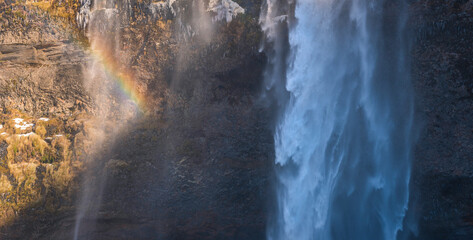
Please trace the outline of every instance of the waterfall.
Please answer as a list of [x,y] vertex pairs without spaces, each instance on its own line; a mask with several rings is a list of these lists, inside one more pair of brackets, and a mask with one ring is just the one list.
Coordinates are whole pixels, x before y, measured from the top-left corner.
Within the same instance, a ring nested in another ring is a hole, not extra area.
[[[87,49],[88,57],[87,65],[84,69],[84,87],[92,97],[95,105],[95,117],[92,123],[92,129],[88,136],[88,141],[93,142],[93,146],[85,157],[85,171],[82,176],[83,180],[77,206],[73,236],[73,240],[82,239],[92,239],[91,233],[95,230],[96,221],[98,217],[107,180],[107,172],[105,168],[110,154],[106,152],[113,144],[117,136],[126,126],[127,122],[133,118],[137,111],[137,107],[130,98],[119,89],[118,78],[126,72],[126,66],[119,60],[123,58],[120,51],[120,34],[121,20],[119,14],[119,5],[113,0],[83,0],[78,20],[79,24],[86,32],[90,45],[89,49]],[[123,8],[128,7],[126,0]]]
[[[407,7],[403,1],[377,0],[299,0],[282,7],[284,1],[267,0],[262,18],[262,25],[270,45],[270,69],[278,68],[273,65],[285,59],[284,70],[273,71],[266,77],[284,79],[274,81],[266,79],[266,83],[283,85],[288,97],[284,102],[283,112],[278,119],[274,135],[276,160],[276,206],[267,229],[268,239],[326,240],[331,239],[395,239],[402,228],[407,209],[409,197],[410,161],[412,157],[414,108],[407,56],[408,45],[405,30]],[[288,57],[279,55],[282,36],[277,29],[287,28]],[[273,76],[282,72],[285,76]]]

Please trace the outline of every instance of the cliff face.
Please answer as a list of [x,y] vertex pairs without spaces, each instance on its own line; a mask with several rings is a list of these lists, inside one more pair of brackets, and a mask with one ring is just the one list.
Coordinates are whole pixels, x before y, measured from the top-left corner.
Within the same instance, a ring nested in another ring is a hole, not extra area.
[[[55,139],[56,135],[63,135],[70,144],[66,148],[70,153],[68,159],[59,156],[48,162],[42,161],[43,155],[5,159],[5,164],[33,164],[30,182],[23,181],[35,195],[22,205],[15,204],[16,212],[7,214],[10,220],[4,224],[2,232],[8,239],[38,238],[55,239],[71,238],[74,231],[76,209],[81,203],[81,188],[105,184],[101,199],[93,197],[88,200],[102,209],[97,215],[83,220],[80,237],[88,239],[127,239],[132,238],[153,239],[159,236],[169,239],[218,239],[235,237],[241,239],[259,239],[264,237],[266,200],[273,152],[268,110],[260,102],[260,85],[265,58],[258,50],[261,37],[258,21],[260,1],[236,1],[246,12],[228,16],[220,12],[217,5],[208,9],[190,1],[182,1],[172,7],[149,1],[129,1],[118,6],[120,29],[117,65],[126,66],[134,76],[136,90],[146,95],[146,106],[116,133],[112,134],[115,123],[121,120],[121,116],[108,116],[103,130],[92,126],[101,104],[94,95],[94,82],[88,81],[90,57],[87,45],[73,29],[70,18],[63,18],[48,8],[44,12],[36,6],[12,6],[25,14],[14,27],[10,17],[6,17],[10,27],[3,32],[1,76],[3,85],[12,87],[0,93],[6,122],[15,117],[14,109],[20,110],[24,120],[36,124],[26,131],[38,132],[40,117],[46,117],[62,123],[58,131],[49,130],[39,138],[52,150],[56,151],[47,138]],[[70,184],[67,191],[49,185],[41,193],[42,177],[36,177],[43,165],[57,172],[62,162],[69,162]],[[95,161],[92,171],[86,164],[96,131],[113,138],[106,141],[94,155]],[[27,28],[28,23],[33,24],[38,20],[51,23],[51,29],[47,27]],[[57,191],[59,196],[52,201],[46,192]],[[115,98],[111,94],[103,99],[113,104]],[[9,194],[21,199],[21,189]],[[12,76],[25,79],[16,86]],[[4,175],[9,177],[13,172],[7,167]],[[10,137],[16,137],[13,127],[8,133]],[[208,26],[200,26],[198,21],[204,21]],[[74,124],[78,125],[73,130],[67,126]],[[86,184],[80,180],[88,177]]]
[[18,4],[0,1],[0,8],[0,60],[1,66],[0,71],[0,110],[15,109],[34,115],[61,114],[69,115],[77,109],[86,107],[90,101],[81,83],[82,71],[86,58],[82,49],[72,41],[75,37],[73,28],[66,23],[70,20],[59,18],[55,18],[49,13],[35,6]]
[[[55,1],[57,5],[20,4],[0,0],[0,105],[0,132],[6,132],[0,139],[1,174],[0,178],[2,233],[5,239],[63,239],[72,237],[77,206],[81,201],[82,178],[88,178],[89,184],[104,185],[101,197],[88,199],[101,208],[95,217],[84,220],[80,237],[88,239],[154,239],[158,236],[165,239],[263,239],[265,234],[266,212],[271,193],[269,180],[273,171],[273,146],[270,111],[261,101],[262,74],[267,58],[257,50],[262,38],[258,22],[261,0],[244,0],[234,1],[246,12],[228,16],[219,11],[216,5],[208,12],[208,1],[201,5],[188,1],[180,1],[178,6],[169,1],[123,1],[118,5],[120,28],[117,65],[126,66],[134,75],[135,90],[146,95],[146,107],[122,125],[118,133],[111,133],[122,120],[121,116],[107,116],[106,125],[99,127],[94,124],[101,104],[94,95],[95,82],[87,81],[91,58],[89,46],[85,31],[76,27],[87,23],[87,10],[81,9],[78,1]],[[469,239],[472,235],[472,176],[473,135],[471,119],[473,94],[472,1],[417,1],[411,3],[409,26],[415,39],[412,48],[412,80],[416,90],[421,132],[416,150],[412,184],[412,206],[415,222],[419,223],[419,239]],[[91,150],[99,132],[108,139],[101,141],[98,153]],[[22,118],[25,129],[15,127],[15,118]],[[95,161],[93,170],[87,169],[86,161],[93,157]],[[113,105],[115,96],[111,94],[103,98]],[[78,24],[75,15],[79,10],[82,14]],[[199,25],[201,20],[209,25]]]
[[[135,10],[128,13],[134,20],[123,28],[122,42],[127,62],[137,75],[140,87],[147,90],[149,116],[144,116],[120,135],[104,160],[108,177],[104,192],[101,211],[94,222],[85,220],[83,237],[100,239],[137,238],[153,239],[157,236],[167,239],[259,239],[264,238],[265,208],[272,155],[272,138],[269,126],[267,110],[258,103],[261,77],[265,59],[258,51],[260,37],[258,21],[259,2],[241,1],[238,3],[247,11],[234,17],[228,23],[226,18],[221,22],[203,21],[210,24],[208,29],[186,17],[193,14],[186,12],[174,16],[167,12],[161,17],[145,11]],[[71,230],[64,221],[58,228],[57,237],[67,235]],[[181,9],[195,10],[199,7],[183,0]],[[131,9],[147,9],[145,5],[131,2]],[[88,229],[86,224],[96,224],[96,229]]]
[[[6,1],[0,1],[0,153],[1,185],[0,224],[2,228],[2,238],[21,238],[24,233],[6,230],[10,225],[34,223],[36,221],[51,221],[60,212],[70,210],[74,203],[73,196],[77,190],[76,175],[83,167],[78,159],[82,148],[78,146],[84,143],[84,124],[91,116],[87,113],[92,103],[81,82],[85,56],[82,50],[71,42],[72,31],[63,27],[64,21],[58,18],[52,18],[50,14],[32,6],[27,6]],[[28,236],[34,231],[28,230]]]
[[472,221],[473,199],[471,195],[473,184],[473,130],[473,110],[473,1],[419,1],[412,4],[410,11],[411,18],[410,23],[416,38],[412,50],[412,77],[417,96],[418,114],[422,129],[416,150],[412,186],[412,197],[419,223],[420,239],[470,239],[473,235]]

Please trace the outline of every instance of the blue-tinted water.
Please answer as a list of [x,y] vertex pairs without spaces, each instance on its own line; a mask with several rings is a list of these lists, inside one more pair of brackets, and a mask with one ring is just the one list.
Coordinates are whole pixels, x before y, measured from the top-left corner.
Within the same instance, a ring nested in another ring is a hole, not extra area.
[[[275,76],[268,73],[269,78],[279,77],[288,95],[282,116],[278,120],[274,136],[275,144],[277,180],[277,206],[268,227],[268,239],[308,240],[351,239],[369,240],[395,239],[402,225],[408,205],[409,193],[410,164],[412,151],[413,95],[410,83],[408,63],[406,59],[407,43],[404,33],[406,6],[402,1],[346,0],[296,0],[294,12],[287,6],[289,17],[281,16],[281,1],[268,0],[267,12],[263,18],[263,27],[270,41],[276,43],[281,36],[276,34],[270,22],[289,22],[287,63],[282,65],[287,69],[281,72],[285,76]],[[275,49],[271,62],[281,62],[275,60],[280,49]]]

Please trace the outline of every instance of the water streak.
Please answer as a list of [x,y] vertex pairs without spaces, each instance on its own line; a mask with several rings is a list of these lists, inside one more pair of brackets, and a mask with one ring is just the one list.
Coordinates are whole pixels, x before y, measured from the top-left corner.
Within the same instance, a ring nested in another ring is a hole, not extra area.
[[119,16],[119,10],[114,0],[100,0],[90,1],[84,0],[82,7],[84,14],[81,26],[86,27],[87,35],[91,46],[87,51],[89,58],[87,66],[84,70],[84,86],[92,97],[95,105],[95,117],[86,139],[94,144],[84,157],[86,169],[82,176],[83,180],[77,209],[73,235],[73,239],[91,239],[96,226],[96,222],[99,217],[103,195],[107,182],[107,172],[105,166],[110,157],[107,151],[113,145],[117,135],[126,128],[128,120],[133,119],[144,101],[144,97],[135,90],[133,76],[128,70],[127,66],[120,62],[121,57],[120,46],[120,30],[121,24]]
[[[288,38],[289,52],[286,66],[287,72],[275,83],[284,85],[289,96],[283,114],[279,119],[275,131],[275,144],[277,180],[277,205],[274,216],[268,227],[268,239],[384,239],[395,240],[402,227],[408,204],[409,192],[410,165],[413,137],[413,96],[409,78],[406,54],[408,46],[405,35],[406,5],[403,1],[345,0],[298,0],[288,12],[271,17],[263,16],[263,28],[279,21],[286,15],[294,16],[291,26],[291,18],[284,20],[289,28]],[[270,13],[281,6],[277,0],[269,0],[265,12]],[[265,28],[269,39],[280,38],[272,28]]]

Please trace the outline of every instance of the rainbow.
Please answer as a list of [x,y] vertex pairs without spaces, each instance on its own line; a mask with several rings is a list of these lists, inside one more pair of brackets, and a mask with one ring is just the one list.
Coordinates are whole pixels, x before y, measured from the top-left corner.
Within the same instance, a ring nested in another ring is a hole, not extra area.
[[[104,71],[108,76],[112,78],[124,95],[130,100],[143,112],[147,109],[147,99],[144,93],[141,93],[136,86],[136,81],[133,70],[124,66],[116,60],[117,59],[113,56],[113,52],[108,45],[103,42],[94,39],[94,43],[92,48],[90,45],[86,46],[79,39],[73,38],[72,43],[81,49],[91,57],[101,63]],[[62,28],[66,33],[68,31],[65,26],[60,26],[56,25],[56,27]],[[44,9],[38,7],[35,9],[47,13]],[[71,26],[71,22],[65,21],[63,22],[69,26]],[[76,28],[73,25],[71,29]]]
[[137,89],[136,84],[136,79],[134,75],[134,71],[124,66],[117,61],[109,47],[105,46],[107,45],[102,42],[94,39],[93,47],[90,47],[87,52],[89,52],[90,56],[99,62],[100,62],[104,71],[108,76],[112,78],[124,95],[136,105],[142,111],[146,110],[146,102],[147,104],[146,96]]

